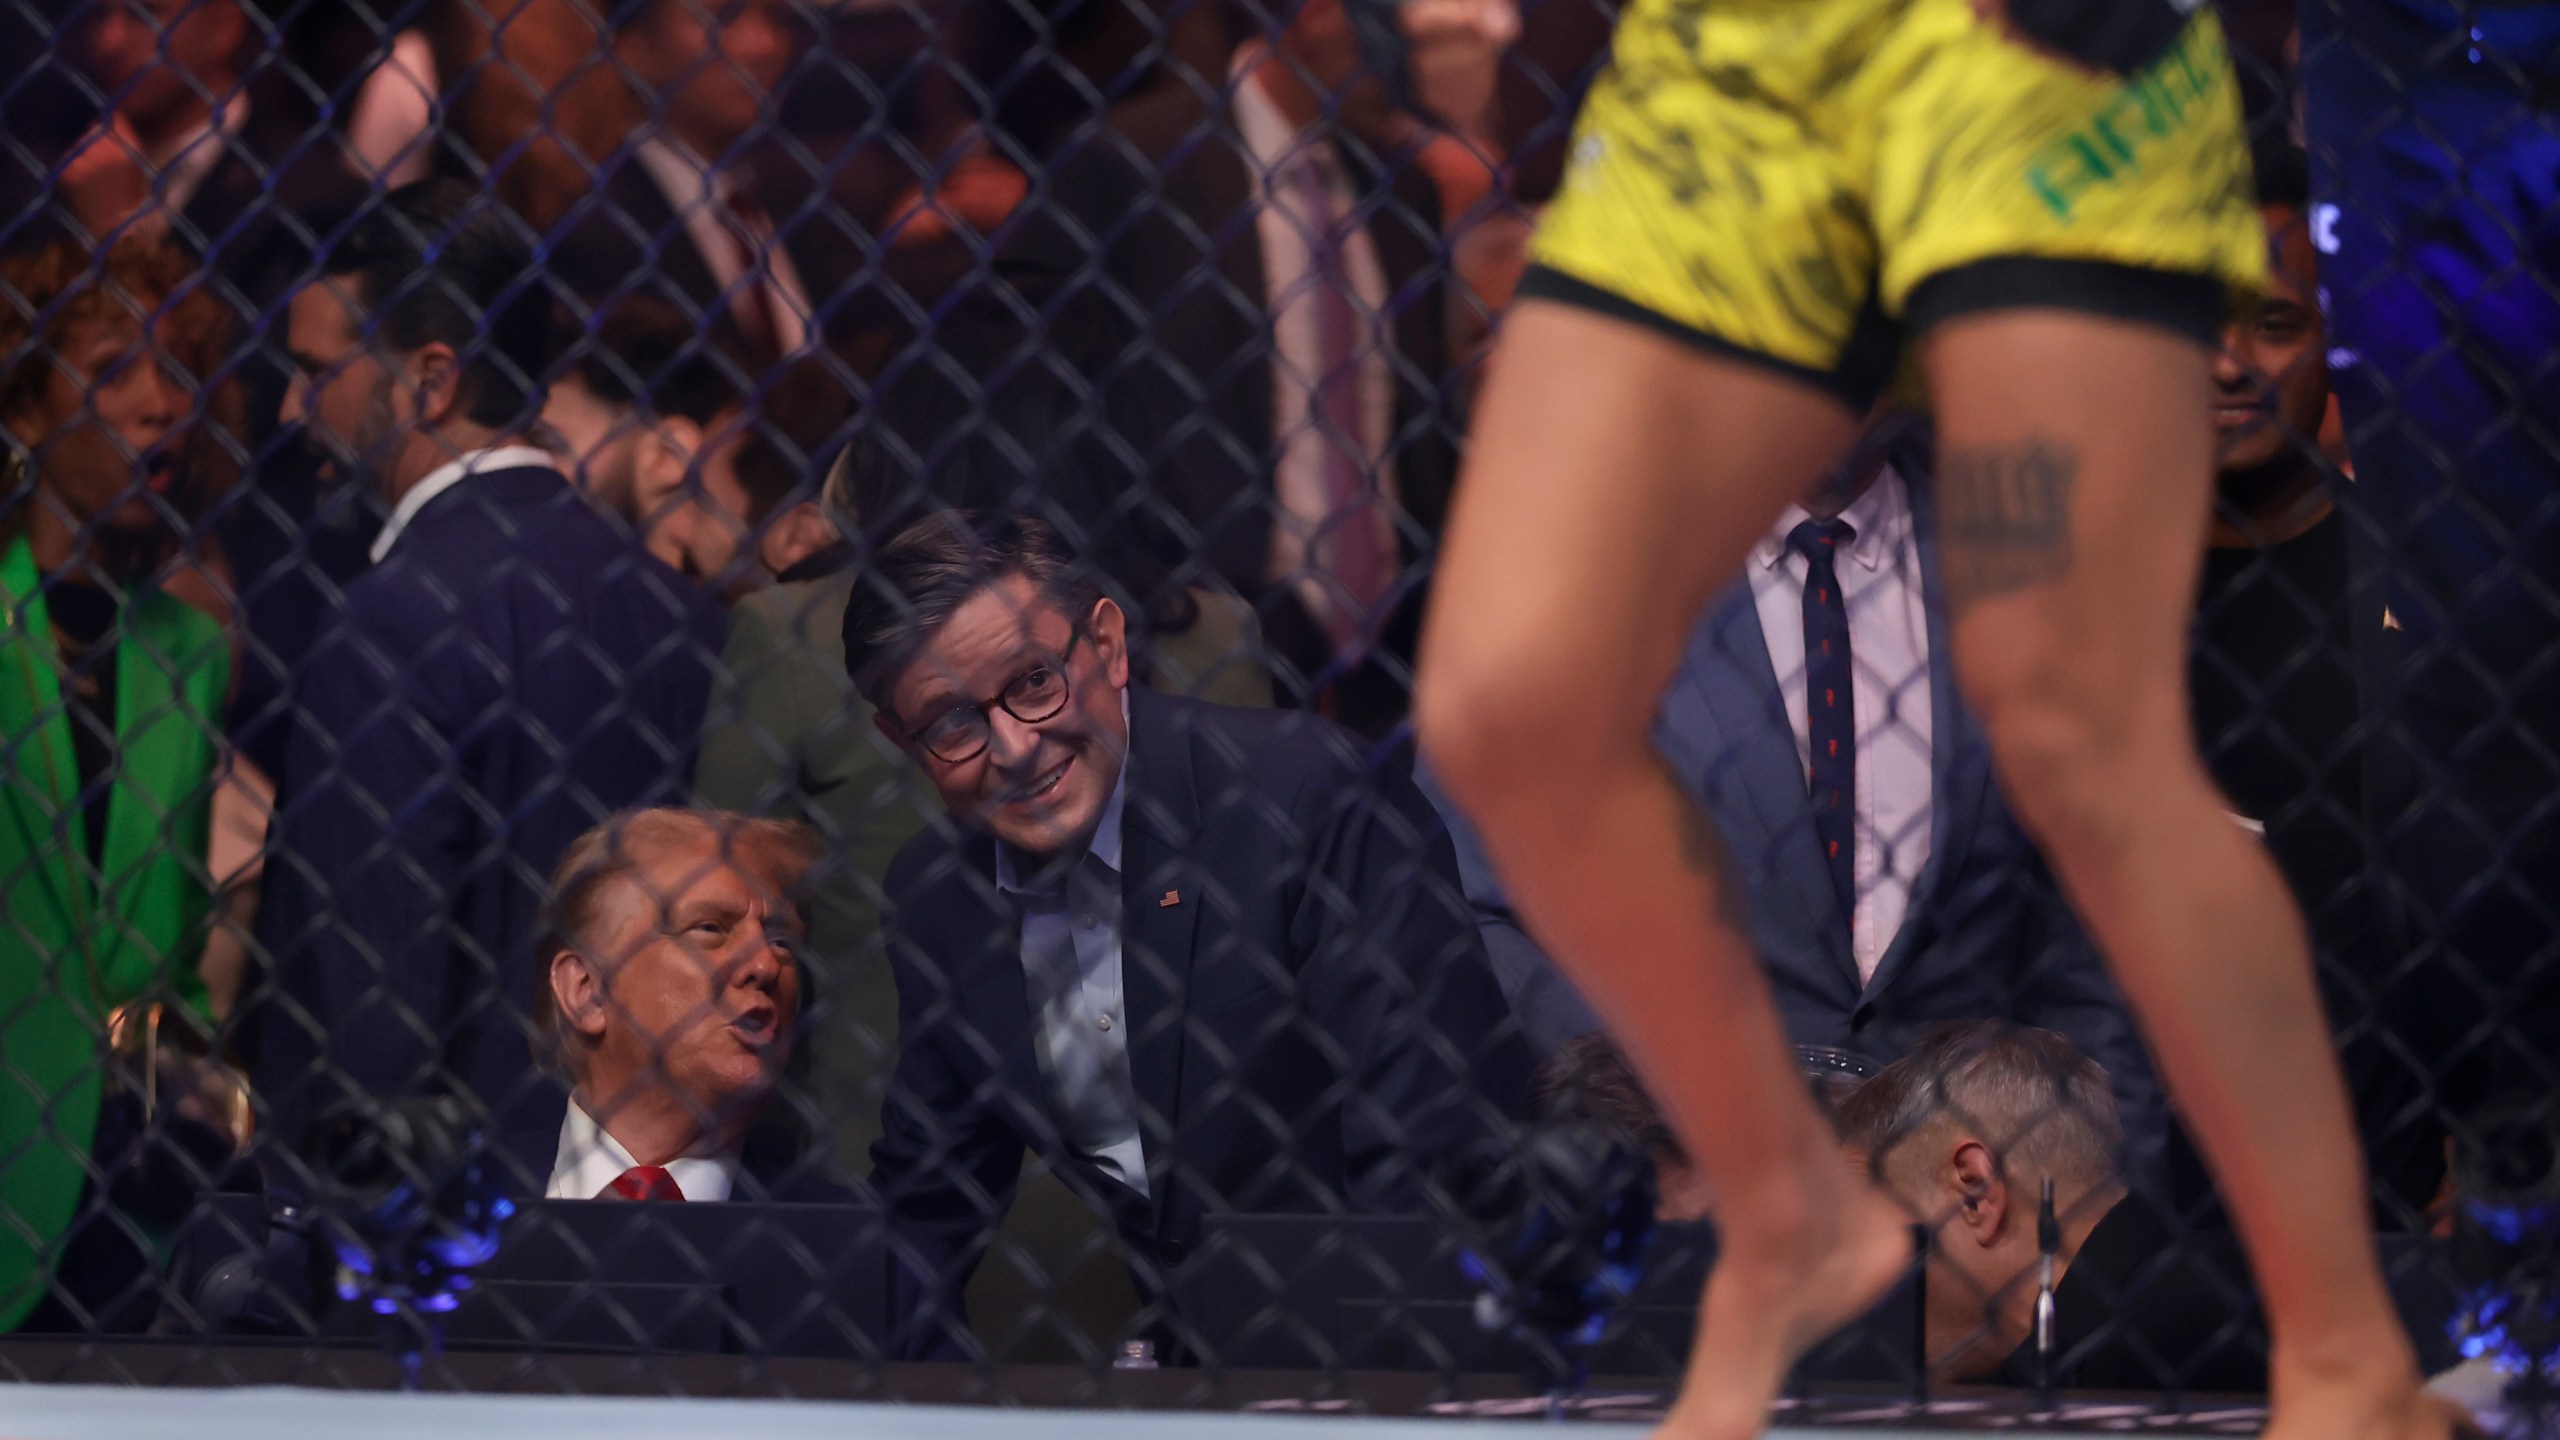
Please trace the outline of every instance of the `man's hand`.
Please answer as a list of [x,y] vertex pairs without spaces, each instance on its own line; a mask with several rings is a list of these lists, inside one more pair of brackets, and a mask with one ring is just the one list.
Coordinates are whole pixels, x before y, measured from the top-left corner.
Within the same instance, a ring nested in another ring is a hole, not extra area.
[[1398,8],[1397,20],[1408,46],[1408,73],[1415,101],[1442,125],[1484,148],[1491,147],[1496,130],[1498,85],[1503,54],[1521,32],[1521,19],[1515,0],[1407,0]]
[[75,220],[93,237],[103,237],[129,220],[150,201],[150,183],[143,163],[141,142],[125,118],[117,113],[106,126],[94,128],[77,143],[60,168],[58,184],[63,200]]

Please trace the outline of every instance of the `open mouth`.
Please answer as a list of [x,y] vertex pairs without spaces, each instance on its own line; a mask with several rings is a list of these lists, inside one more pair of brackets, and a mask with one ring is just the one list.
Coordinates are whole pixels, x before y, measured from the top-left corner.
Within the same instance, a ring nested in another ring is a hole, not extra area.
[[164,450],[144,455],[140,467],[140,474],[144,488],[157,495],[168,496],[176,489],[177,475],[174,456]]
[[771,1005],[757,1005],[730,1019],[729,1027],[740,1039],[751,1045],[760,1047],[772,1044],[779,1036],[778,1010]]

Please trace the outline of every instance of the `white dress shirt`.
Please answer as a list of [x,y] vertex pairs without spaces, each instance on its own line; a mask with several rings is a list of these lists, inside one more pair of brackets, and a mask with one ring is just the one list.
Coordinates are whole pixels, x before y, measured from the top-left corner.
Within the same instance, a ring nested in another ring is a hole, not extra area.
[[[1338,214],[1358,214],[1359,196],[1322,127],[1301,133],[1265,94],[1255,74],[1266,51],[1252,44],[1237,55],[1232,109],[1254,191],[1256,222],[1273,325],[1275,486],[1280,508],[1274,526],[1269,578],[1294,584],[1314,615],[1323,616],[1337,604],[1335,598],[1311,571],[1308,548],[1334,510],[1325,469],[1327,436],[1309,413],[1322,370],[1317,304],[1311,285],[1316,232],[1288,179],[1288,167],[1309,151],[1326,170]],[[1384,270],[1368,228],[1353,226],[1344,237],[1342,261],[1370,335],[1361,348],[1358,380],[1363,444],[1380,501],[1373,511],[1387,556],[1396,554],[1392,516],[1398,491],[1388,443],[1394,432],[1393,338]]]
[[[756,304],[753,287],[743,282],[734,230],[730,229],[729,202],[737,187],[728,173],[708,168],[671,140],[655,137],[640,144],[634,156],[664,196],[717,283],[735,306]],[[784,357],[805,349],[814,327],[807,291],[785,247],[769,229],[753,238],[764,255],[767,275],[781,302],[775,309],[776,344]]]
[[402,534],[426,505],[469,475],[515,468],[537,467],[558,470],[558,458],[547,450],[531,445],[507,445],[463,453],[432,471],[402,496],[370,547],[371,560],[379,564],[390,552]]
[[1019,898],[1023,911],[1021,954],[1033,1011],[1035,1047],[1069,1145],[1142,1196],[1149,1193],[1135,1086],[1130,1063],[1123,972],[1121,876],[1123,811],[1127,773],[1125,765],[1086,854],[1071,866],[1051,867],[1035,877],[1020,874],[1010,846],[997,845],[996,884]]
[[[1927,603],[1908,493],[1901,478],[1888,466],[1862,496],[1839,515],[1856,533],[1835,561],[1850,628],[1857,753],[1853,824],[1855,844],[1852,943],[1861,981],[1869,981],[1903,924],[1914,887],[1930,856],[1934,777]],[[1811,762],[1802,604],[1808,562],[1786,543],[1790,532],[1811,515],[1794,505],[1753,551],[1748,573],[1763,634],[1809,784]]]
[[[609,1186],[637,1163],[629,1152],[574,1099],[564,1118],[554,1167],[545,1194],[550,1199],[594,1199],[604,1196]],[[687,1156],[663,1165],[687,1202],[722,1202],[731,1198],[738,1164],[735,1155],[725,1156]]]

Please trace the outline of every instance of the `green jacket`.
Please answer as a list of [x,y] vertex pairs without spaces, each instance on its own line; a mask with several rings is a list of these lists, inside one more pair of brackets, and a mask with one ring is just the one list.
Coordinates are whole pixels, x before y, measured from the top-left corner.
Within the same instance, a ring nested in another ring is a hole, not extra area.
[[204,993],[194,968],[209,894],[205,861],[219,747],[218,715],[229,684],[230,650],[220,623],[164,593],[150,592],[131,605],[115,640],[117,767],[109,800],[102,870],[91,868],[68,713],[61,698],[58,655],[28,545],[13,539],[0,554],[0,1333],[15,1328],[43,1295],[56,1244],[68,1228],[78,1202],[101,1099],[105,1017],[119,1005],[155,993],[201,1008]]

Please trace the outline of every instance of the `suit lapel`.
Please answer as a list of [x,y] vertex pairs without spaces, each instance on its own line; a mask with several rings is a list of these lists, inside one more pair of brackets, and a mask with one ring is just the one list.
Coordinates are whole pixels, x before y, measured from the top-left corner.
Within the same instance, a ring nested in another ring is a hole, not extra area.
[[1026,1136],[1057,1130],[1049,1102],[1050,1088],[1038,1062],[1026,973],[1022,961],[1022,911],[1016,898],[995,885],[995,840],[981,832],[963,831],[952,856],[948,901],[921,908],[921,913],[937,916],[944,932],[921,948],[926,966],[945,955],[959,959],[950,972],[950,1003],[964,1029],[960,1038],[965,1045],[989,1047],[1005,1080],[1003,1102],[1019,1118],[1038,1117],[1038,1125],[1023,1128]]
[[1122,889],[1122,964],[1132,1071],[1150,1177],[1150,1204],[1160,1225],[1177,1179],[1171,1151],[1179,1126],[1191,978],[1199,917],[1210,899],[1192,875],[1200,821],[1188,737],[1177,710],[1141,689],[1130,691],[1131,743],[1123,818]]
[[1855,984],[1855,966],[1834,890],[1817,850],[1809,790],[1747,578],[1730,587],[1692,639],[1688,662],[1667,698],[1656,741],[1692,793],[1704,796],[1733,848],[1736,869],[1748,888],[1771,894],[1819,919],[1825,955],[1834,956]]

